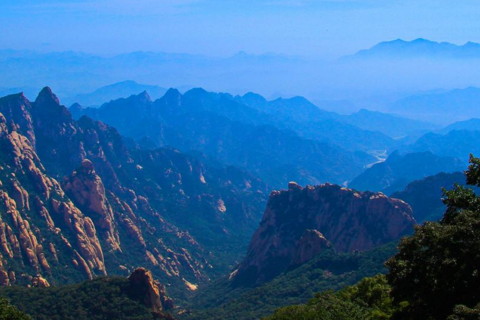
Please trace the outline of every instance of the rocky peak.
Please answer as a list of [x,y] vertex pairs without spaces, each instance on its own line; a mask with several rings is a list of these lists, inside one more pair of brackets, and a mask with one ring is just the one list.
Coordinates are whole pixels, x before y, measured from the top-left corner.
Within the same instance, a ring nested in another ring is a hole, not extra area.
[[78,170],[77,168],[77,172],[81,172],[89,175],[94,173],[94,167],[92,162],[88,159],[84,159],[81,164],[81,166]]
[[60,105],[60,102],[58,98],[53,92],[50,87],[47,86],[42,89],[38,95],[35,101],[36,104],[43,104],[52,105],[52,104],[56,105]]
[[262,96],[258,94],[251,92],[247,93],[241,97],[241,100],[249,106],[258,108],[262,108],[266,106],[267,102],[267,100]]
[[44,278],[40,275],[36,275],[38,276],[33,277],[31,286],[34,287],[45,288],[50,287],[50,283]]
[[83,106],[78,103],[76,103],[72,104],[69,108],[70,112],[75,113],[80,112],[84,109]]
[[303,189],[300,185],[293,181],[292,181],[288,183],[288,190],[292,191],[295,190],[303,190]]
[[412,231],[414,223],[410,206],[401,200],[390,198],[381,193],[361,192],[331,184],[325,184],[317,186],[308,186],[304,188],[293,182],[289,182],[288,190],[272,192],[269,199],[261,224],[252,238],[246,258],[241,264],[236,274],[237,283],[260,283],[270,279],[292,266],[301,264],[309,260],[327,248],[331,248],[338,252],[364,251],[395,240]]
[[180,106],[182,102],[182,96],[180,92],[176,89],[172,88],[170,88],[161,99],[162,100],[164,101],[166,105],[173,106]]
[[27,137],[34,146],[35,144],[35,136],[31,114],[32,107],[30,103],[26,97],[21,93],[0,98],[0,112],[4,115],[7,120],[6,123],[10,131],[17,131],[21,133]]
[[173,308],[173,302],[166,294],[165,287],[158,282],[154,280],[151,272],[144,268],[137,268],[129,277],[130,291],[133,296],[141,301],[155,313],[162,313],[162,312]]
[[140,92],[142,93],[132,95],[124,99],[125,98],[116,99],[118,100],[113,100],[109,103],[107,103],[107,105],[114,101],[121,102],[123,108],[128,109],[128,107],[145,108],[145,105],[149,105],[152,101],[151,97],[150,96],[147,91]]
[[52,124],[66,124],[68,125],[73,121],[70,113],[65,106],[61,105],[58,98],[52,91],[49,87],[44,87],[40,92],[33,104],[33,110],[34,116],[38,123],[35,125],[38,127],[43,125]]
[[[122,273],[140,262],[152,270],[161,279],[190,290],[203,283],[223,265],[216,262],[209,251],[214,242],[234,239],[229,235],[234,230],[248,232],[264,196],[265,186],[257,179],[238,170],[205,166],[202,161],[170,149],[141,150],[127,144],[114,128],[84,116],[77,121],[73,120],[66,108],[59,104],[50,89],[44,89],[34,104],[24,100],[23,110],[21,96],[0,99],[0,110],[19,111],[18,117],[9,113],[0,118],[0,213],[0,284],[31,284],[31,279],[24,280],[23,273],[32,276],[40,274],[53,284],[101,275]],[[190,214],[199,210],[199,218],[208,225],[208,230],[216,239],[198,242],[190,232],[198,230],[197,224],[188,222]],[[17,122],[17,118],[32,126],[32,140],[26,138],[24,127]],[[9,273],[11,269],[17,273],[17,280]],[[126,122],[131,125],[131,117],[126,117]],[[224,233],[218,234],[219,226]],[[10,122],[14,130],[7,127]]]
[[140,99],[145,102],[152,102],[152,100],[150,96],[146,90],[144,90],[144,91],[137,95],[138,99]]

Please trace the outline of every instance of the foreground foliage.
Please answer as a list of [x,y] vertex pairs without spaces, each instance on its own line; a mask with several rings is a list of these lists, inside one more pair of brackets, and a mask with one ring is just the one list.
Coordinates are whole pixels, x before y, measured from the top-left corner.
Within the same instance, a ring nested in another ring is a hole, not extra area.
[[270,314],[282,306],[307,302],[315,293],[330,290],[338,290],[358,282],[363,278],[386,272],[386,268],[383,265],[384,261],[396,252],[395,243],[391,243],[370,251],[361,253],[350,253],[338,254],[332,251],[326,251],[310,261],[277,277],[271,281],[255,288],[245,287],[232,287],[232,283],[225,279],[216,283],[209,287],[199,291],[188,308],[195,310],[190,314],[183,315],[182,319],[195,320],[244,320],[257,319]]
[[291,306],[279,309],[271,316],[264,319],[266,320],[287,320],[292,319],[315,320],[344,320],[353,319],[378,320],[389,319],[393,313],[394,309],[390,295],[390,288],[384,275],[379,275],[371,278],[365,278],[357,284],[346,288],[335,293],[331,291],[318,294],[305,305]]
[[0,320],[31,320],[30,316],[27,315],[19,310],[14,306],[9,303],[6,299],[0,298]]
[[[45,288],[6,287],[0,288],[0,295],[8,297],[14,305],[37,320],[103,320],[107,319],[126,320],[173,319],[167,315],[161,316],[155,315],[140,301],[142,297],[136,297],[134,293],[129,292],[129,284],[127,279],[118,277],[107,277],[84,282],[79,284]],[[0,316],[0,320],[13,320],[18,318],[4,318]],[[24,320],[30,319],[27,317],[17,319]]]
[[[417,228],[414,235],[403,240],[399,247],[399,253],[387,262],[389,270],[388,279],[392,287],[392,295],[397,303],[405,302],[409,304],[403,311],[396,314],[395,319],[478,319],[480,315],[479,306],[480,298],[480,198],[470,189],[457,185],[452,191],[445,191],[444,203],[448,206],[445,215],[439,222],[428,222]],[[470,160],[471,164],[466,173],[468,185],[480,186],[480,159],[471,156]]]
[[[308,304],[287,307],[277,310],[268,320],[298,319],[309,320],[328,320],[332,319],[349,320],[371,319],[414,320],[480,320],[480,197],[472,190],[457,184],[454,189],[449,191],[444,190],[444,203],[448,207],[440,222],[429,222],[417,227],[413,235],[402,240],[397,254],[388,260],[386,264],[389,270],[388,275],[364,279],[357,284],[337,292],[326,292],[318,294]],[[470,165],[466,173],[468,185],[480,187],[480,159],[471,156]]]

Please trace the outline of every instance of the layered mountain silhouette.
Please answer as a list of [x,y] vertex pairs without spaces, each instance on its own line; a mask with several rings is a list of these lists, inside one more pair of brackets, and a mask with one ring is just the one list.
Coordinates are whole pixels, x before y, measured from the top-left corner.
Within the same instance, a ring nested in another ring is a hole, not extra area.
[[390,194],[396,191],[401,191],[412,181],[417,180],[442,172],[448,172],[450,173],[463,170],[466,165],[466,161],[462,161],[455,157],[441,156],[434,154],[429,151],[416,152],[403,154],[397,151],[393,153],[383,162],[378,163],[369,168],[350,182],[349,187],[359,190],[366,191],[379,191]]
[[464,121],[470,118],[480,117],[480,112],[478,106],[478,102],[480,99],[480,89],[476,87],[469,87],[461,89],[446,90],[420,93],[408,96],[398,100],[388,106],[388,111],[408,117],[426,121],[432,121],[444,126],[450,124],[455,121]]
[[165,94],[166,89],[158,86],[141,84],[131,80],[128,80],[101,87],[89,93],[79,94],[72,97],[63,98],[66,104],[78,103],[85,106],[99,106],[103,103],[123,97],[125,98],[143,91],[148,91],[150,96],[155,98],[159,98]]
[[418,136],[432,130],[438,128],[438,126],[430,123],[401,117],[397,115],[389,114],[376,111],[362,109],[348,116],[344,116],[342,120],[355,126],[365,130],[376,131],[380,132],[394,138],[401,138],[406,136],[413,137]]
[[480,119],[478,118],[473,118],[467,120],[455,122],[441,129],[439,132],[445,134],[451,132],[449,131],[458,130],[479,131],[480,131]]
[[171,89],[160,99],[152,102],[146,92],[131,97],[110,102],[99,108],[82,108],[75,104],[71,109],[75,117],[86,115],[114,126],[124,135],[132,138],[147,147],[172,145],[184,151],[200,151],[208,157],[219,162],[246,168],[260,177],[270,185],[277,186],[287,183],[292,178],[302,183],[315,184],[327,181],[342,183],[360,173],[365,165],[376,161],[374,157],[368,154],[376,150],[385,150],[393,148],[398,142],[380,132],[364,130],[344,122],[338,114],[321,110],[304,98],[280,99],[269,101],[258,95],[252,93],[235,97],[228,94],[211,93],[201,89],[193,89],[182,95],[176,89]]
[[142,150],[125,141],[114,128],[86,117],[75,121],[49,88],[44,88],[33,103],[20,94],[11,95],[0,99],[0,209],[3,213],[0,225],[1,241],[0,284],[29,284],[33,276],[39,275],[54,285],[109,274],[124,274],[141,264],[147,267],[166,284],[175,283],[172,294],[179,294],[187,289],[195,289],[197,284],[208,280],[212,275],[225,271],[240,255],[246,239],[253,231],[263,209],[266,197],[266,187],[259,179],[238,169],[207,165],[200,160],[173,149]]
[[443,217],[446,207],[441,200],[443,195],[442,189],[449,190],[453,189],[455,184],[461,185],[465,185],[466,178],[463,172],[443,173],[444,172],[418,180],[416,180],[408,184],[404,190],[393,193],[391,196],[403,200],[411,205],[413,211],[413,215],[418,223],[421,224],[427,221],[436,221]]
[[480,131],[474,130],[452,130],[445,134],[428,133],[419,138],[416,142],[404,148],[409,152],[428,151],[441,156],[455,157],[467,161],[469,153],[476,154],[480,154],[480,148],[477,142],[480,137]]
[[462,45],[458,45],[446,42],[438,42],[420,38],[410,41],[399,39],[379,43],[369,49],[361,50],[352,57],[359,58],[406,58],[446,58],[451,59],[480,58],[480,44],[472,42],[468,42]]

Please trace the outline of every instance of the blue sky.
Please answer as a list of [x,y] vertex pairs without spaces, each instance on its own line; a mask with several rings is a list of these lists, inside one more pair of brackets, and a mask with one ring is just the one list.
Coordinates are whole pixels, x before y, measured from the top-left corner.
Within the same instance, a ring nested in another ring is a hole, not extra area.
[[135,51],[158,51],[192,53],[219,56],[226,56],[241,51],[258,54],[268,53],[322,57],[342,56],[370,46],[381,41],[402,38],[407,40],[421,37],[439,41],[447,41],[459,44],[469,41],[480,42],[480,2],[476,0],[423,0],[316,0],[259,0],[255,1],[209,0],[51,0],[44,1],[24,0],[2,0],[0,4],[0,24],[3,30],[0,34],[0,48],[31,49],[46,51],[71,50],[107,54]]

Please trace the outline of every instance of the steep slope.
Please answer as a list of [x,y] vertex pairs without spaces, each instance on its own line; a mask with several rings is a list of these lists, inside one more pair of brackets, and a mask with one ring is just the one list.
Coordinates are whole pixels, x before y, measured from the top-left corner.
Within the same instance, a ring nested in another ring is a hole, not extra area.
[[430,133],[424,135],[411,145],[407,146],[406,149],[411,152],[428,151],[440,156],[449,157],[455,157],[467,161],[470,153],[476,154],[480,154],[480,148],[477,142],[480,138],[480,131],[470,130],[453,130],[444,135],[440,134]]
[[240,285],[265,282],[291,267],[305,263],[326,249],[331,248],[338,252],[365,251],[397,239],[411,231],[414,223],[410,206],[401,200],[389,198],[380,193],[358,192],[335,185],[327,184],[302,188],[295,183],[290,183],[288,190],[272,192],[262,220],[250,243],[246,257],[232,276],[234,282]]
[[350,182],[349,187],[359,190],[381,191],[387,194],[397,191],[403,190],[409,182],[442,172],[453,172],[462,170],[465,166],[464,162],[453,157],[449,156],[441,157],[427,151],[425,152],[419,152],[403,154],[396,152],[392,153],[384,162],[378,163],[369,168]]
[[[181,319],[196,320],[204,319],[215,320],[246,320],[259,319],[271,313],[277,308],[292,304],[304,303],[313,297],[316,293],[331,290],[338,290],[355,283],[363,278],[387,272],[383,263],[396,252],[396,243],[390,243],[365,252],[347,253],[335,253],[331,250],[326,250],[307,262],[296,268],[290,269],[271,280],[257,287],[231,287],[229,279],[223,279],[206,288],[197,292],[192,300],[192,312],[186,315]],[[290,317],[288,319],[298,319]]]
[[167,284],[175,283],[178,294],[200,282],[207,281],[212,275],[223,272],[238,259],[249,236],[255,227],[265,200],[266,188],[260,180],[237,169],[207,166],[202,161],[172,149],[160,149],[149,151],[128,147],[115,129],[85,117],[75,122],[50,89],[44,88],[34,103],[30,103],[22,94],[0,98],[1,128],[0,176],[2,200],[0,213],[3,221],[2,274],[2,283],[29,283],[35,275],[39,274],[52,283],[63,283],[105,274],[123,274],[140,263],[150,268],[154,274]]
[[284,98],[279,98],[269,101],[262,96],[253,92],[249,92],[242,96],[237,96],[233,99],[238,102],[257,110],[266,113],[270,115],[274,121],[281,122],[293,121],[301,123],[304,122],[314,122],[337,119],[341,116],[335,113],[322,110],[312,103],[303,97],[298,96],[286,99]]
[[350,151],[361,151],[368,152],[393,148],[397,144],[391,138],[377,130],[366,129],[352,124],[345,121],[345,117],[333,112],[329,112],[321,109],[305,98],[299,96],[287,99],[280,98],[270,101],[268,101],[261,96],[250,92],[242,96],[236,96],[235,100],[268,115],[271,123],[278,127],[293,131],[301,137],[320,141],[324,141]]
[[[0,141],[1,147],[0,194],[1,230],[2,236],[1,259],[1,284],[6,285],[17,282],[28,283],[36,273],[50,276],[57,273],[60,282],[66,277],[73,279],[84,277],[92,278],[94,274],[106,274],[104,255],[93,221],[82,213],[65,194],[57,180],[48,176],[31,143],[26,137],[8,128],[6,118],[0,114]],[[11,122],[10,126],[15,128],[16,124]]]
[[442,196],[442,189],[450,190],[454,188],[454,184],[465,185],[466,176],[461,172],[456,172],[454,173],[441,173],[418,180],[409,183],[404,190],[392,194],[392,197],[404,200],[411,205],[415,219],[420,224],[426,221],[437,221],[442,217],[445,211],[446,207],[441,200]]
[[243,167],[254,173],[270,184],[276,186],[281,185],[294,178],[303,183],[317,183],[328,181],[341,183],[359,173],[367,163],[373,162],[374,158],[362,152],[352,153],[331,144],[301,137],[293,131],[279,128],[274,124],[267,114],[238,103],[230,95],[209,93],[201,89],[194,89],[182,95],[176,90],[171,89],[160,99],[152,103],[146,94],[118,100],[104,105],[99,109],[91,109],[77,110],[75,116],[86,114],[117,127],[125,135],[136,139],[148,146],[171,145],[184,151],[194,150],[202,152],[210,158],[225,164]]

